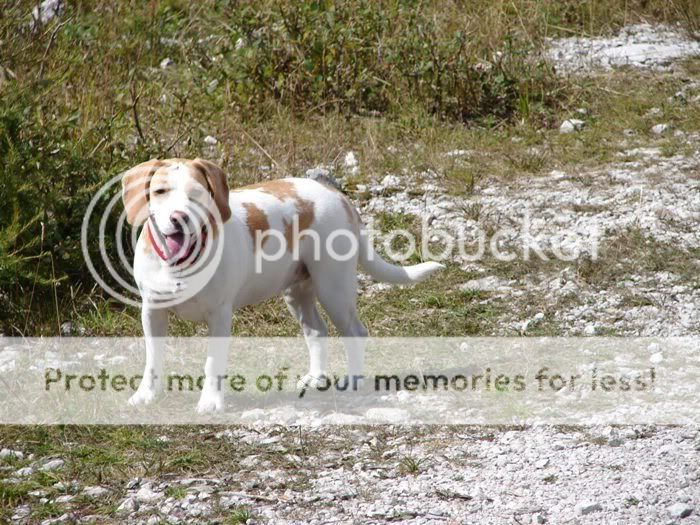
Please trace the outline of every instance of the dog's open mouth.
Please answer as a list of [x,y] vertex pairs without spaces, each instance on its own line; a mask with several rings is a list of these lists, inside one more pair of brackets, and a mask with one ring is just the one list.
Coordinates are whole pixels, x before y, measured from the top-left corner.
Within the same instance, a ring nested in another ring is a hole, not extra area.
[[181,259],[187,257],[191,253],[195,246],[198,238],[193,234],[187,234],[183,232],[177,232],[169,235],[164,235],[165,242],[170,259],[174,258]]

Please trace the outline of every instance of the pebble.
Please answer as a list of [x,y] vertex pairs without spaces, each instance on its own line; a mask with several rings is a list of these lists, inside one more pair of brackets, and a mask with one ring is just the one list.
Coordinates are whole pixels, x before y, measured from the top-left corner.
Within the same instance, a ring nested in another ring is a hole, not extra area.
[[465,292],[468,291],[479,291],[490,292],[507,289],[508,287],[505,283],[495,276],[488,276],[478,279],[474,279],[466,282],[459,286],[460,290]]
[[58,458],[52,459],[43,464],[40,468],[41,471],[51,471],[60,468],[64,465],[65,461],[63,459]]
[[210,146],[214,146],[214,145],[218,144],[218,140],[214,137],[210,135],[208,135],[203,139],[204,143]]
[[669,130],[670,130],[670,126],[668,124],[662,123],[660,124],[655,125],[651,128],[651,132],[654,134],[659,135],[663,134]]
[[0,459],[4,460],[9,458],[22,460],[24,457],[24,453],[20,451],[7,448],[3,448],[0,452]]
[[168,58],[164,58],[160,63],[160,68],[164,70],[168,68],[172,67],[176,64],[175,63],[172,59]]
[[125,515],[126,514],[131,514],[137,511],[139,507],[139,502],[133,497],[129,497],[124,500],[121,503],[117,508],[117,514]]
[[135,497],[140,503],[152,503],[156,502],[164,497],[164,492],[152,491],[149,485],[145,485],[136,492]]
[[567,119],[560,125],[559,132],[562,134],[567,134],[582,130],[585,126],[585,121],[578,119]]
[[110,491],[104,487],[98,486],[90,486],[83,489],[83,494],[88,497],[97,498],[101,497],[109,493]]
[[667,508],[669,513],[673,518],[681,519],[685,518],[689,516],[694,512],[694,508],[685,503],[679,502]]
[[602,507],[599,503],[591,501],[583,501],[575,505],[575,513],[580,516],[587,515],[592,513],[601,511]]

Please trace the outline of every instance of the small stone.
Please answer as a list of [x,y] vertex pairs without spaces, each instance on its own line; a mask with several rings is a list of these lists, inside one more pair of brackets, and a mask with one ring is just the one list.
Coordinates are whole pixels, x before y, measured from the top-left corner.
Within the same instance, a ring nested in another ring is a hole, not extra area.
[[685,503],[680,502],[668,507],[668,511],[673,518],[682,519],[687,517],[693,513],[694,508],[690,506]]
[[560,125],[559,132],[562,134],[567,134],[582,130],[585,125],[584,121],[577,119],[567,119]]
[[585,327],[583,332],[585,336],[594,336],[599,331],[597,326],[594,324],[589,324]]
[[218,79],[213,79],[207,86],[207,92],[210,94],[214,92],[218,86],[219,82]]
[[504,287],[503,283],[495,276],[488,276],[478,279],[473,279],[459,286],[460,290],[465,292],[470,291],[496,291]]
[[546,519],[543,515],[539,514],[536,514],[532,516],[532,518],[531,523],[534,525],[538,525],[546,523]]
[[397,176],[393,175],[386,175],[380,183],[381,188],[386,189],[399,189],[402,185],[401,179]]
[[670,126],[667,124],[657,124],[650,129],[653,134],[660,135],[664,133],[669,130],[670,130]]
[[589,514],[603,510],[602,507],[599,503],[590,501],[584,501],[579,503],[575,507],[575,513],[580,516]]
[[7,448],[3,448],[0,452],[0,459],[7,459],[9,458],[20,459],[20,460],[24,458],[24,454],[20,451],[14,450]]
[[218,144],[218,140],[214,137],[210,135],[207,135],[204,139],[204,143],[210,146],[214,146],[214,145]]
[[142,503],[153,503],[163,498],[165,493],[151,490],[150,486],[146,485],[137,490],[135,497],[138,501]]
[[66,495],[62,495],[55,498],[55,502],[59,504],[63,504],[68,503],[73,500],[75,496],[67,494]]
[[48,461],[41,466],[40,469],[42,471],[50,471],[55,470],[63,466],[65,462],[61,459],[60,458],[56,458]]
[[358,184],[356,187],[356,191],[359,193],[366,193],[368,189],[366,184]]
[[34,473],[34,469],[31,467],[24,467],[14,472],[14,476],[21,477],[26,477],[30,476]]
[[70,321],[66,321],[60,325],[60,329],[62,337],[63,336],[70,336],[72,333],[72,324]]
[[117,514],[126,515],[131,514],[138,510],[139,504],[137,500],[133,497],[129,497],[124,500],[117,508]]
[[128,481],[126,487],[127,490],[131,490],[136,488],[140,486],[141,482],[141,478],[136,477],[138,478],[133,478]]
[[663,359],[663,355],[660,351],[656,353],[652,354],[649,359],[650,362],[654,364],[658,364],[662,362],[664,358]]
[[99,486],[92,486],[88,487],[84,487],[83,494],[88,497],[97,498],[101,497],[109,493],[109,490],[103,487]]
[[175,65],[175,63],[172,59],[168,58],[164,58],[160,63],[160,68],[164,70]]

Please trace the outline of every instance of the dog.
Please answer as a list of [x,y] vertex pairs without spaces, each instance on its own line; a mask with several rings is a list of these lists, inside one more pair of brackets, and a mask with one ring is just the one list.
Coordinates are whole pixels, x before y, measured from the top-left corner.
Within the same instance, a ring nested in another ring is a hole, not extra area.
[[299,382],[299,387],[312,387],[324,378],[327,362],[327,328],[316,306],[319,301],[345,342],[348,376],[356,378],[362,375],[367,330],[358,317],[356,307],[358,261],[371,276],[380,281],[401,284],[418,282],[444,266],[430,261],[405,267],[388,263],[375,253],[360,220],[359,213],[343,193],[328,185],[306,178],[278,179],[229,191],[226,174],[210,160],[171,159],[146,161],[126,171],[121,178],[126,220],[134,228],[142,226],[135,248],[133,274],[142,299],[141,314],[146,350],[146,362],[141,382],[129,401],[132,406],[152,403],[163,386],[163,352],[170,310],[185,320],[208,323],[209,340],[201,394],[197,407],[199,414],[220,411],[224,408],[224,393],[220,385],[226,366],[234,310],[282,294],[288,308],[300,325],[309,351],[309,371]]

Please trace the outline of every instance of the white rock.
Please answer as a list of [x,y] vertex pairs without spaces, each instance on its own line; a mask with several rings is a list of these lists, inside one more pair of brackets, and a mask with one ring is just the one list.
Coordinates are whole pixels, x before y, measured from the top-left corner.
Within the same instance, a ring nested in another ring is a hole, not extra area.
[[207,135],[204,139],[204,143],[210,146],[214,146],[214,145],[218,144],[218,140],[214,137],[210,135]]
[[563,134],[573,133],[574,131],[578,131],[582,130],[585,125],[585,122],[579,119],[567,119],[560,125],[559,132]]
[[54,18],[60,16],[63,12],[64,4],[64,0],[44,0],[32,10],[31,16],[32,20],[29,27],[33,30],[39,28]]
[[41,471],[51,471],[60,468],[65,464],[65,460],[58,458],[47,461],[40,468]]
[[9,459],[7,458],[21,459],[25,458],[23,452],[7,448],[3,448],[0,452],[0,459]]
[[478,279],[473,279],[459,286],[461,291],[491,291],[504,290],[508,288],[501,280],[494,276],[488,276]]
[[19,469],[14,472],[14,476],[23,477],[31,476],[34,472],[34,469],[31,467],[25,467],[20,469]]
[[599,503],[591,501],[583,501],[575,505],[575,513],[580,516],[589,514],[603,510],[602,507]]
[[117,514],[126,515],[131,514],[138,510],[139,506],[139,502],[133,497],[128,497],[118,506],[117,510]]
[[175,65],[175,63],[172,59],[168,58],[164,58],[160,63],[160,68],[162,69],[166,69]]
[[598,332],[598,328],[596,324],[592,323],[587,325],[586,326],[583,331],[584,335],[589,336],[594,336]]
[[73,495],[65,494],[67,495],[62,495],[55,498],[55,502],[59,504],[63,504],[68,503],[73,500],[75,496]]
[[136,499],[141,503],[152,503],[156,502],[164,497],[164,492],[155,491],[151,490],[150,486],[146,485],[138,490],[135,495]]
[[680,502],[671,506],[667,509],[670,515],[674,518],[678,519],[682,519],[689,516],[694,512],[694,508],[685,503]]
[[94,498],[98,498],[103,496],[109,493],[109,489],[99,486],[90,486],[84,488],[83,493],[86,496]]
[[393,175],[386,175],[380,183],[380,187],[384,189],[397,189],[401,187],[402,183],[401,179],[397,176]]
[[652,134],[660,135],[664,133],[669,130],[670,130],[670,126],[668,124],[662,123],[663,124],[658,124],[652,127],[651,130]]

